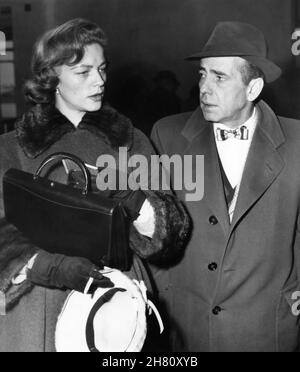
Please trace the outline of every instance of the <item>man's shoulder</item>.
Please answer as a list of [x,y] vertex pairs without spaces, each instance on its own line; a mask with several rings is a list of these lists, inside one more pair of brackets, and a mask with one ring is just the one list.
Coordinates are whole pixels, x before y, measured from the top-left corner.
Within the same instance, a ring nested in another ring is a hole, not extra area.
[[159,120],[154,124],[153,129],[161,133],[165,133],[169,135],[171,134],[180,133],[184,127],[186,123],[193,113],[193,111],[188,111],[190,112],[186,112],[165,117]]
[[291,118],[280,116],[278,116],[278,119],[280,123],[285,134],[286,135],[291,136],[295,139],[296,136],[297,140],[300,138],[300,121],[299,119]]
[[282,116],[278,116],[279,121],[285,125],[292,127],[295,126],[296,128],[299,127],[300,123],[300,119],[286,117]]

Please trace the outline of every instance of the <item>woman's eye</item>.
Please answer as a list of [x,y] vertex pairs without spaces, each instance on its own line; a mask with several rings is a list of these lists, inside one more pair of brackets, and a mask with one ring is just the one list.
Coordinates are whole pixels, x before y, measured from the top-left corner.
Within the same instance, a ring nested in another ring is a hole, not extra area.
[[79,75],[85,75],[89,73],[89,72],[87,69],[86,71],[82,71],[77,73]]

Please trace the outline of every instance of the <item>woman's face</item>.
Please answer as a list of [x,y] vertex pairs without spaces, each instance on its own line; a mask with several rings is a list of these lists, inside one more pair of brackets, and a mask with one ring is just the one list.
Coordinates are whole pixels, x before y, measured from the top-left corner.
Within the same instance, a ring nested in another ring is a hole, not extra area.
[[79,123],[83,115],[89,111],[96,111],[101,108],[104,92],[104,87],[106,79],[106,63],[103,48],[98,44],[92,44],[85,47],[85,52],[81,61],[77,64],[72,66],[64,65],[57,67],[56,70],[59,80],[56,93],[56,106],[64,115],[70,119],[75,125]]

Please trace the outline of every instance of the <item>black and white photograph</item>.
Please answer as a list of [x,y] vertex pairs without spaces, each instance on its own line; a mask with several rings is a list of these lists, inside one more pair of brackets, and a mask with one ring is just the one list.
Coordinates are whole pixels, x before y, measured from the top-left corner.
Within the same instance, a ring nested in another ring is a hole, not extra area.
[[0,0],[0,352],[99,352],[98,366],[134,369],[141,367],[201,367],[200,354],[210,352],[300,352],[300,0]]

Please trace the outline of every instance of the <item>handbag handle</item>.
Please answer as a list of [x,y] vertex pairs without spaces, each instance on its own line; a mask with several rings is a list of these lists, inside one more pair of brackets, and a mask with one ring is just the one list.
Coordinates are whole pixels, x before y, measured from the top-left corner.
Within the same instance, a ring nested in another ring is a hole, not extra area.
[[36,172],[33,177],[35,181],[38,177],[39,177],[42,170],[46,165],[55,160],[57,161],[67,159],[72,161],[78,165],[78,166],[81,170],[84,176],[85,184],[83,188],[82,193],[83,195],[87,195],[88,191],[90,188],[90,180],[88,171],[83,161],[78,157],[72,154],[64,152],[59,152],[51,154],[44,159],[38,168]]

